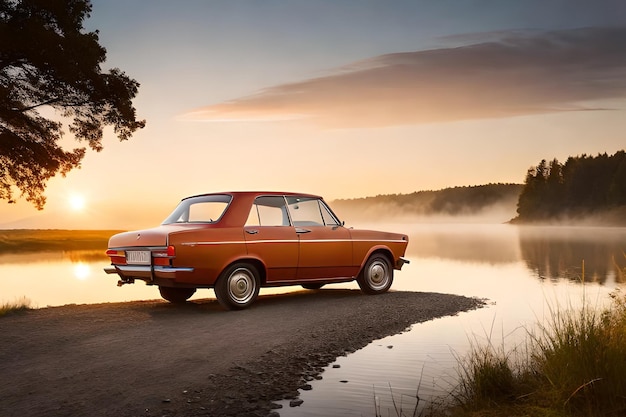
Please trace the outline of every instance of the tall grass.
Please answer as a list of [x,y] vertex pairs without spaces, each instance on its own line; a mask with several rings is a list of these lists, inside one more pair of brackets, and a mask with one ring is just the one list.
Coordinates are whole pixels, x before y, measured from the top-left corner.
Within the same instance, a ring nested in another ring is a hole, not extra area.
[[612,293],[610,306],[602,308],[591,306],[584,299],[582,308],[552,308],[545,324],[539,324],[536,329],[527,330],[527,340],[525,346],[507,352],[490,344],[472,346],[470,353],[460,364],[460,383],[454,395],[458,406],[453,414],[459,416],[486,416],[497,415],[520,416],[576,416],[601,417],[626,415],[626,296],[617,291]]
[[28,310],[32,308],[31,300],[25,297],[22,297],[14,302],[5,302],[0,305],[0,317],[12,313]]

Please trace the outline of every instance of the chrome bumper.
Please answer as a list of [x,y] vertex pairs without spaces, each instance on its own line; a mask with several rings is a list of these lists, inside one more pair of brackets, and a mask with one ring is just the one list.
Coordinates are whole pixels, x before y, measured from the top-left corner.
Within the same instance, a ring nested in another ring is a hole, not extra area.
[[171,279],[175,278],[176,274],[183,273],[192,273],[195,268],[187,267],[170,267],[146,265],[116,265],[114,266],[104,268],[104,272],[108,274],[118,274],[123,280],[130,279],[139,279],[147,281],[152,281],[156,278],[160,278]]

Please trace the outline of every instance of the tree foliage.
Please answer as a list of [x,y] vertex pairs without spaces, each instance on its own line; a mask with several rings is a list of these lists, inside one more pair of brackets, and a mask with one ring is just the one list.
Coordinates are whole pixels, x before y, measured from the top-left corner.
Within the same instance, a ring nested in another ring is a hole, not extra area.
[[85,32],[82,22],[89,17],[92,8],[89,0],[0,0],[0,198],[13,202],[16,191],[41,210],[45,202],[44,191],[48,180],[58,174],[62,175],[79,166],[85,154],[85,146],[65,151],[59,143],[65,132],[65,122],[69,131],[79,142],[83,142],[96,151],[101,151],[104,126],[112,126],[119,140],[128,140],[136,130],[145,127],[145,120],[138,120],[132,102],[138,91],[139,83],[117,68],[103,72],[101,67],[106,57],[106,50],[99,43],[98,32]]
[[524,186],[518,202],[518,220],[526,220],[531,221],[556,219],[568,216],[577,216],[626,205],[626,152],[622,150],[610,156],[605,153],[594,157],[585,155],[574,157],[569,157],[563,165],[556,158],[548,164],[544,159],[536,166],[529,169],[527,173]]

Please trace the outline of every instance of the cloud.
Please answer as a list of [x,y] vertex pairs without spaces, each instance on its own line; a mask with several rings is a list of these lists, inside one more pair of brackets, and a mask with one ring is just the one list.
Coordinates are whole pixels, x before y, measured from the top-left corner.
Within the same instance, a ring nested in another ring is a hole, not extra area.
[[532,114],[578,110],[600,110],[583,103],[602,99],[626,97],[626,28],[585,28],[572,30],[545,32],[515,31],[494,33],[492,40],[467,44],[467,40],[477,39],[469,34],[462,46],[382,55],[342,67],[330,75],[272,87],[252,95],[194,110],[182,116],[182,120],[221,121],[271,121],[307,119],[324,126],[349,128],[389,126],[485,118],[498,118]]

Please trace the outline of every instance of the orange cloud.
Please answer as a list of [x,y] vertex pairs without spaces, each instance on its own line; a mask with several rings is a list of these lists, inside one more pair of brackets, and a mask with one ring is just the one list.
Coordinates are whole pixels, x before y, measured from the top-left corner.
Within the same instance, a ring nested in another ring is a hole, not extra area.
[[197,109],[182,116],[183,120],[220,121],[243,121],[308,119],[324,126],[351,128],[413,124],[483,118],[497,118],[551,112],[598,109],[586,107],[582,102],[610,98],[626,98],[626,28],[586,28],[582,29],[547,32],[514,32],[498,34],[498,39],[456,47],[382,55],[350,65],[331,75],[272,87],[253,95]]

